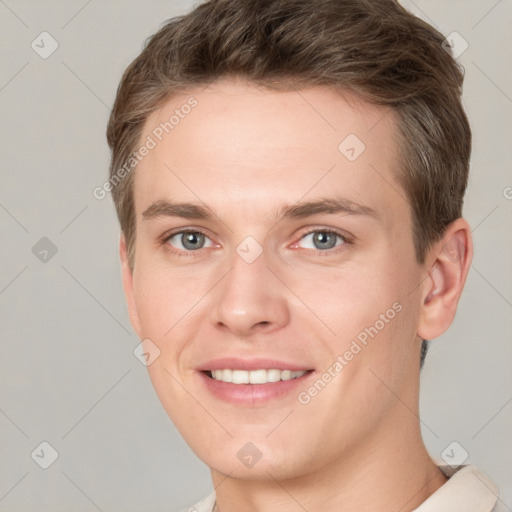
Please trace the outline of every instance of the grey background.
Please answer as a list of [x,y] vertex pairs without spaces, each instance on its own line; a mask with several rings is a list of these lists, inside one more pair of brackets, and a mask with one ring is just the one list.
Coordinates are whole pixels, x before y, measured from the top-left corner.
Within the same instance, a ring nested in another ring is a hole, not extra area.
[[[121,284],[117,249],[119,230],[110,196],[100,202],[91,193],[106,180],[109,154],[104,135],[107,118],[122,71],[139,52],[143,41],[169,17],[186,12],[193,4],[189,1],[0,1],[0,33],[2,52],[0,71],[1,151],[0,227],[1,231],[0,298],[2,339],[0,413],[0,511],[174,511],[192,504],[211,490],[209,471],[185,444],[163,410],[153,390],[145,367],[132,354],[139,341],[130,327]],[[511,1],[403,1],[405,6],[446,34],[457,30],[470,45],[459,59],[466,69],[465,104],[474,134],[471,178],[464,213],[473,228],[475,257],[455,323],[448,332],[432,344],[422,376],[421,413],[425,443],[435,458],[454,440],[469,454],[469,459],[501,486],[503,503],[512,511],[512,358],[511,329],[512,291],[511,274],[512,158]],[[49,32],[60,47],[44,60],[30,46],[42,31]],[[60,456],[47,470],[41,468],[30,455],[45,440]],[[58,252],[43,262],[31,251],[42,236],[51,240]]]

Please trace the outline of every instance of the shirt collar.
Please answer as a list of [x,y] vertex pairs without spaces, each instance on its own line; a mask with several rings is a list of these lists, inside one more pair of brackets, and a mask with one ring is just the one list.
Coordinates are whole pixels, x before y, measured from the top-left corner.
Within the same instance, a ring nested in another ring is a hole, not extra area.
[[412,512],[440,512],[444,511],[457,512],[491,512],[495,506],[499,493],[498,487],[482,472],[472,464],[469,464],[453,468],[448,465],[438,465],[439,469],[449,478],[447,482],[436,491],[429,498]]

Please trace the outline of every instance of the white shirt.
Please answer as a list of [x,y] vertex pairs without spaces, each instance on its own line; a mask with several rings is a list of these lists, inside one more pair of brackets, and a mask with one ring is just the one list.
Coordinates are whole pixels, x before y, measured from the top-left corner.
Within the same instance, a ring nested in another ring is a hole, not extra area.
[[[470,463],[454,469],[446,465],[439,465],[440,470],[450,479],[417,508],[412,512],[501,512],[509,509],[498,499],[499,495],[498,487],[482,472]],[[215,493],[213,492],[200,501],[182,512],[212,512],[216,498]]]

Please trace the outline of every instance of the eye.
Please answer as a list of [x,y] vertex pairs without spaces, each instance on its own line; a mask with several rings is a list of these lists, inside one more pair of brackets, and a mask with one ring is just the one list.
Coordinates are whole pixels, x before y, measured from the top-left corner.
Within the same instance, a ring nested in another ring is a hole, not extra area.
[[332,230],[316,230],[318,231],[313,231],[303,236],[298,243],[306,243],[302,247],[304,248],[325,251],[342,245],[347,242],[342,235]]
[[212,241],[204,234],[198,231],[182,231],[177,233],[173,234],[166,238],[165,242],[177,249],[184,251],[193,251],[213,246]]

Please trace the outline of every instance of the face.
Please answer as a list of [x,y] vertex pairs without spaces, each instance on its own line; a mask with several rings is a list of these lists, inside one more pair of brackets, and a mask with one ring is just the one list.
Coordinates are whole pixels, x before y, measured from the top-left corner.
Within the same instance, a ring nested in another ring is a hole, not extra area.
[[[157,358],[147,367],[153,384],[167,413],[195,453],[214,470],[242,479],[293,478],[351,456],[363,446],[388,444],[406,422],[418,422],[411,413],[405,418],[395,396],[412,403],[417,389],[420,339],[417,335],[422,271],[415,260],[410,209],[397,179],[396,117],[390,110],[367,103],[350,94],[340,94],[326,88],[312,88],[296,92],[268,91],[240,81],[223,80],[173,97],[148,119],[141,140],[156,142],[139,163],[134,178],[136,221],[135,265],[132,274],[124,262],[124,279],[132,323],[140,339],[150,339]],[[174,115],[180,118],[171,128],[165,124]]]

